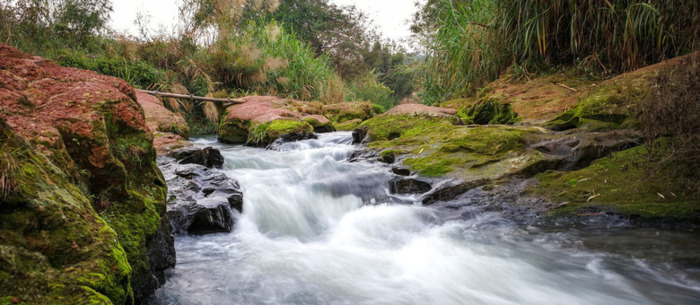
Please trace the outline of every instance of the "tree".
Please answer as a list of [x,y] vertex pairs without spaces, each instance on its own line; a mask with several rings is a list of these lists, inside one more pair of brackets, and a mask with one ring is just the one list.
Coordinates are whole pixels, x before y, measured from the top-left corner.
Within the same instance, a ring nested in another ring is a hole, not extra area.
[[316,54],[326,53],[330,55],[334,65],[343,78],[352,78],[371,69],[364,64],[363,53],[367,52],[372,41],[377,40],[377,35],[370,28],[370,23],[365,15],[354,6],[346,6],[342,7],[328,2],[328,0],[282,0],[278,10],[270,16],[286,28],[296,34],[298,38],[308,43]]

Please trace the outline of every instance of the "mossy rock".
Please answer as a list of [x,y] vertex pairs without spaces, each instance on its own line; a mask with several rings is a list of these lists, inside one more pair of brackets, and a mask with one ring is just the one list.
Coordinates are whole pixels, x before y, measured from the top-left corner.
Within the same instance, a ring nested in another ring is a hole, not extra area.
[[358,119],[362,120],[366,120],[382,112],[381,107],[377,107],[370,102],[358,101],[353,102],[344,102],[333,104],[325,105],[322,107],[324,115],[329,118],[332,122],[339,123],[343,123],[349,121]]
[[265,146],[270,144],[284,135],[294,133],[301,135],[303,137],[313,134],[314,129],[307,121],[301,121],[281,119],[277,119],[267,123],[260,123],[254,126],[250,132],[246,143],[247,145],[256,146]]
[[308,123],[313,127],[314,131],[319,133],[330,132],[335,131],[334,125],[332,123],[329,119],[323,116],[319,115],[310,115],[305,117],[304,115],[303,120]]
[[235,144],[244,144],[248,142],[249,135],[250,131],[250,121],[232,120],[226,121],[224,117],[220,120],[223,122],[218,129],[218,140],[224,143]]
[[366,132],[369,147],[390,152],[398,156],[403,155],[403,163],[422,176],[436,177],[451,176],[467,181],[489,179],[497,179],[508,176],[536,172],[536,168],[548,159],[540,152],[526,149],[526,136],[543,133],[541,129],[528,127],[512,127],[500,125],[488,126],[467,126],[455,125],[456,118],[429,116],[431,115],[397,115],[393,116],[381,115],[364,122],[357,128]]
[[646,222],[662,222],[666,220],[700,222],[700,204],[692,198],[686,196],[673,174],[658,166],[644,145],[612,154],[610,157],[597,160],[588,167],[580,170],[569,172],[560,172],[552,171],[539,174],[535,177],[539,183],[526,191],[530,195],[547,198],[557,207],[549,211],[552,216],[580,217],[588,217],[602,213],[614,213]]
[[353,120],[348,121],[341,123],[333,124],[335,130],[340,131],[352,131],[362,123],[362,119],[355,119]]
[[575,128],[583,128],[594,131],[633,128],[639,125],[635,116],[637,104],[648,98],[654,80],[658,73],[658,66],[650,66],[636,71],[621,75],[606,81],[594,87],[580,97],[577,104],[546,124],[546,126],[554,130],[565,130]]
[[8,187],[4,189],[3,210],[0,215],[0,300],[9,304],[14,297],[23,304],[133,304],[134,298],[131,283],[132,269],[115,231],[102,220],[82,191],[72,183],[66,175],[42,154],[34,151],[22,138],[12,132],[0,118],[0,154],[3,166],[3,175]]
[[505,104],[493,99],[488,99],[484,100],[481,100],[473,105],[462,107],[456,115],[466,124],[477,124],[481,125],[494,124],[506,124],[511,125],[518,121],[518,115],[512,108],[510,104]]

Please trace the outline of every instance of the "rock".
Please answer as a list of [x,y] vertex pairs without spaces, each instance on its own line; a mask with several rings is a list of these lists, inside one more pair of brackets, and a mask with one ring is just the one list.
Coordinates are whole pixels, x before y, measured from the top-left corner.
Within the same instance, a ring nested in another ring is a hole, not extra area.
[[338,131],[353,131],[358,125],[362,123],[362,119],[355,119],[341,123],[334,124],[334,129]]
[[590,133],[586,132],[566,134],[546,135],[543,140],[531,144],[530,147],[547,155],[553,161],[557,163],[549,168],[567,171],[586,167],[595,160],[609,155],[613,153],[637,146],[642,142],[642,137],[639,132],[630,130],[619,130],[621,131],[601,132]]
[[432,190],[424,194],[420,200],[423,205],[430,205],[439,201],[446,201],[451,200],[473,188],[483,185],[489,182],[486,180],[463,181],[455,180],[446,180],[434,185]]
[[482,125],[493,124],[506,124],[511,125],[518,121],[518,114],[514,111],[512,109],[511,105],[506,103],[501,103],[496,100],[483,99],[472,105],[460,109],[457,115],[461,119],[464,124],[478,124]]
[[354,151],[348,156],[348,162],[357,162],[363,160],[372,162],[378,158],[378,154],[376,151],[372,150],[365,149],[362,149]]
[[582,128],[592,131],[598,131],[635,128],[639,124],[635,115],[638,104],[647,98],[662,67],[670,67],[680,64],[684,58],[691,56],[697,56],[698,52],[692,54],[675,58],[614,77],[599,84],[581,95],[577,104],[547,123],[547,127],[558,131],[576,128]]
[[153,144],[156,149],[157,155],[167,155],[171,152],[175,150],[183,148],[192,146],[193,144],[180,136],[175,134],[160,132],[158,131],[153,133],[154,135],[154,140]]
[[359,144],[365,142],[366,136],[367,136],[368,128],[366,127],[357,127],[359,128],[355,128],[353,132],[352,131],[353,144]]
[[197,164],[181,164],[176,162],[170,157],[161,157],[160,165],[166,178],[169,200],[167,211],[175,234],[205,234],[231,231],[237,219],[237,215],[243,211],[243,197],[238,182],[232,179],[222,172]]
[[180,200],[177,204],[170,205],[167,213],[173,224],[174,232],[177,234],[185,233],[198,235],[205,234],[230,232],[234,224],[234,219],[230,204],[225,198],[205,199],[196,200],[190,196]]
[[378,109],[369,102],[356,101],[354,102],[343,102],[334,104],[324,105],[322,108],[324,114],[332,121],[338,124],[354,120],[366,120],[382,112],[381,109]]
[[0,274],[11,274],[11,278],[0,275],[0,300],[12,296],[28,304],[62,304],[95,301],[118,304],[139,304],[163,282],[163,271],[174,265],[174,246],[165,212],[166,185],[163,176],[156,165],[156,152],[153,146],[153,136],[145,120],[143,107],[138,103],[134,89],[122,80],[79,69],[61,67],[45,59],[26,54],[0,43],[0,151],[3,167],[0,174],[5,184],[0,215]]
[[310,124],[314,128],[314,132],[321,133],[331,132],[336,131],[332,123],[329,119],[324,116],[320,115],[309,115],[303,117],[303,120]]
[[189,127],[183,117],[179,114],[174,113],[166,108],[160,100],[156,97],[140,90],[135,90],[137,101],[143,108],[147,125],[152,132],[160,132],[173,134],[181,137],[186,140],[189,139]]
[[287,108],[289,103],[298,101],[287,100],[269,96],[252,96],[243,98],[245,102],[227,108],[218,135],[219,140],[226,143],[239,144],[247,144],[257,146],[265,146],[273,142],[282,135],[293,132],[306,133],[308,134],[313,133],[313,127],[302,119],[302,115]]
[[437,117],[452,118],[458,112],[453,109],[429,106],[421,104],[401,104],[387,111],[384,115],[393,116],[403,115],[418,116],[430,116]]
[[206,167],[203,166],[198,164],[192,164],[180,167],[175,170],[175,174],[180,177],[187,179],[193,179],[193,178],[201,175],[201,173],[206,172]]
[[409,169],[403,168],[394,167],[390,170],[395,174],[401,176],[409,176],[411,175],[411,171]]
[[209,168],[221,168],[224,162],[224,158],[219,150],[209,147],[202,148],[194,147],[187,147],[171,152],[170,156],[176,159],[181,164],[197,164],[205,166]]
[[390,164],[394,163],[396,159],[394,152],[390,150],[387,150],[380,153],[380,157],[378,159],[379,162]]
[[433,188],[430,183],[416,179],[408,178],[402,178],[398,177],[389,181],[389,189],[392,194],[420,194],[428,192]]

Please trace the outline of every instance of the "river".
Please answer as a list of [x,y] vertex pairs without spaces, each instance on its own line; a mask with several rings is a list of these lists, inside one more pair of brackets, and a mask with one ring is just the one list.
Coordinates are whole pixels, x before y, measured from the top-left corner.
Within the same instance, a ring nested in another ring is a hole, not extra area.
[[221,144],[209,139],[197,139],[198,145],[212,145],[221,150],[225,158],[225,172],[240,182],[244,197],[244,210],[232,233],[176,237],[177,266],[167,274],[167,283],[156,293],[154,304],[537,304],[700,304],[700,234],[690,230],[665,230],[633,227],[625,225],[609,227],[575,225],[542,227],[516,223],[495,212],[478,213],[465,219],[446,218],[444,211],[411,203],[417,198],[389,195],[388,180],[394,176],[387,165],[363,161],[349,162],[348,157],[355,149],[350,132],[320,134],[320,139],[284,144],[279,151]]

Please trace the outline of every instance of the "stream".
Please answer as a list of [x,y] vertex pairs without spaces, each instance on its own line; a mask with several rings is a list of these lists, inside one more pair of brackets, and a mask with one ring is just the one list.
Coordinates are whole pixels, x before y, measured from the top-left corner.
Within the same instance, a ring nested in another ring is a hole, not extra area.
[[239,181],[244,195],[243,211],[232,233],[176,237],[177,265],[167,273],[167,282],[155,295],[152,304],[445,304],[675,304],[700,304],[700,233],[690,230],[662,230],[621,225],[609,227],[575,225],[542,227],[513,222],[497,212],[485,212],[458,219],[439,209],[412,203],[418,199],[412,195],[389,195],[388,181],[394,177],[387,165],[365,161],[349,162],[348,157],[356,148],[348,131],[319,135],[319,139],[288,143],[275,150],[221,144],[211,139],[197,139],[197,145],[208,145],[220,149],[225,158],[224,172]]

